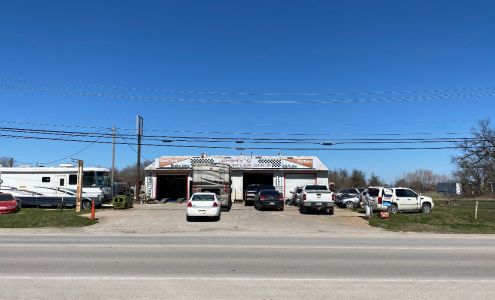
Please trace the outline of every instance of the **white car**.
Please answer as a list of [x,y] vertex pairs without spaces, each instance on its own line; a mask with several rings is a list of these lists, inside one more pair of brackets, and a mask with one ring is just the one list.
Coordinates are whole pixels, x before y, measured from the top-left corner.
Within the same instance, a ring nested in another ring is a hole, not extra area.
[[215,220],[220,220],[221,212],[221,204],[217,197],[218,196],[214,193],[200,192],[202,193],[194,193],[188,201],[187,204],[186,217],[187,221],[192,221],[192,217],[209,217]]

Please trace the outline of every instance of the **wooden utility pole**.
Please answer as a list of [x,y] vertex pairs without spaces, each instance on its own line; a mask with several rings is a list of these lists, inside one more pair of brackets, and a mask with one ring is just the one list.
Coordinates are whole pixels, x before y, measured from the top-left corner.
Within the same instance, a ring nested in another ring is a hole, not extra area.
[[115,145],[116,133],[116,129],[114,125],[113,128],[113,132],[112,151],[112,161],[111,180],[112,196],[112,198],[115,192],[114,190],[115,174]]
[[80,212],[81,210],[82,195],[83,167],[83,160],[78,160],[78,165],[77,184],[76,204],[76,212]]
[[141,169],[141,164],[140,160],[141,156],[141,139],[143,132],[143,119],[141,116],[137,115],[136,121],[137,137],[137,154],[136,175],[135,197],[135,198],[138,202],[140,198],[141,184]]

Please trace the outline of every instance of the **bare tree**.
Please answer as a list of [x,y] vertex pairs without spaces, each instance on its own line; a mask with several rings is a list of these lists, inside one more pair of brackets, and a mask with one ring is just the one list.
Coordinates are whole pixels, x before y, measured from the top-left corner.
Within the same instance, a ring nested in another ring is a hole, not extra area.
[[384,183],[382,179],[378,176],[376,175],[372,172],[368,180],[368,185],[371,186],[380,186],[384,185]]
[[350,178],[351,186],[356,187],[362,187],[366,186],[366,176],[364,172],[360,170],[354,169],[353,168]]
[[462,153],[457,156],[453,156],[452,161],[456,167],[455,175],[459,181],[463,184],[464,191],[474,195],[478,195],[493,192],[493,186],[495,174],[495,130],[491,128],[489,120],[483,120],[479,122],[478,128],[472,128],[473,138],[465,140],[457,145]]
[[14,165],[14,158],[5,156],[1,156],[3,157],[0,157],[0,165],[4,167],[13,167]]
[[431,171],[432,170],[420,169],[415,170],[415,171],[404,174],[401,178],[397,179],[395,185],[398,186],[409,187],[417,191],[423,192],[432,191],[436,190],[437,183],[444,181],[448,181],[448,176],[436,174]]
[[[121,169],[116,169],[115,174],[115,181],[127,182],[131,184],[135,184],[136,172],[136,166],[134,163],[133,165],[129,165]],[[146,161],[141,163],[141,178],[143,179],[145,175],[144,169],[153,162],[149,161]]]

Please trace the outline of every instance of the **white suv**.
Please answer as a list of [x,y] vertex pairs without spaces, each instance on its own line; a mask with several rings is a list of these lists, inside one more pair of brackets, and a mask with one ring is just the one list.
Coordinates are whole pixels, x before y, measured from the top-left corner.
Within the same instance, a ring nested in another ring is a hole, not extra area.
[[430,213],[434,206],[432,198],[421,195],[408,188],[399,187],[390,188],[393,192],[392,201],[390,208],[390,212],[395,213],[399,211],[420,211],[423,213]]

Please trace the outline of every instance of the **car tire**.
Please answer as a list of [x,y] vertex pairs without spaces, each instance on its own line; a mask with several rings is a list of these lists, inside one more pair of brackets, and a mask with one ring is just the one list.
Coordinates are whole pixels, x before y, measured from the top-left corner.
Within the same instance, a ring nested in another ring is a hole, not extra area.
[[345,207],[349,209],[353,209],[355,206],[353,202],[351,201],[349,201],[345,203]]
[[283,206],[279,208],[279,211],[284,211],[284,206]]
[[392,204],[389,209],[389,212],[392,214],[394,214],[398,213],[398,206],[396,204]]
[[89,209],[91,209],[91,201],[83,201],[82,203],[82,207],[80,207],[84,210]]
[[307,208],[304,206],[300,206],[299,210],[301,214],[306,214],[307,212]]
[[333,207],[329,209],[328,212],[329,215],[334,215],[334,207]]
[[190,216],[186,216],[187,223],[188,222],[190,222],[194,219]]
[[431,211],[431,205],[428,203],[424,203],[421,208],[421,212],[425,214],[429,214]]

